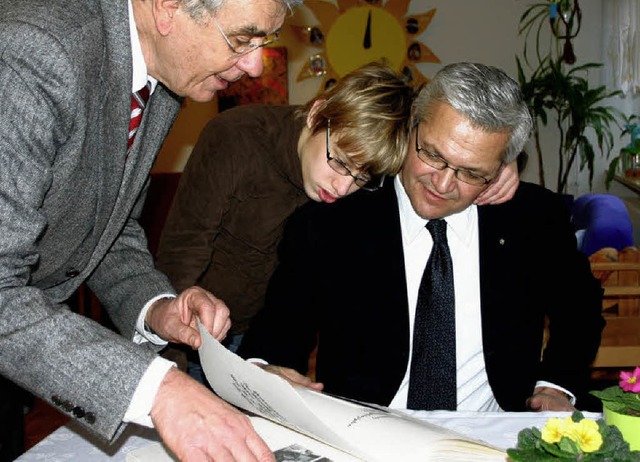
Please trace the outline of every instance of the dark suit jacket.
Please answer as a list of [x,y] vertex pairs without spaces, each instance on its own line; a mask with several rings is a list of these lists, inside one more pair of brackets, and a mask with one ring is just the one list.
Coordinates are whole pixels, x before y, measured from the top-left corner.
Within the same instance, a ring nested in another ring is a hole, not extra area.
[[[331,205],[310,202],[294,214],[287,225],[280,249],[280,263],[269,284],[266,307],[257,315],[238,352],[246,358],[256,357],[306,373],[308,356],[319,338],[316,368],[317,380],[325,383],[325,391],[359,400],[388,405],[394,396],[407,368],[409,353],[409,332],[405,274],[397,201],[392,180],[387,180],[385,187],[375,193],[360,191]],[[501,205],[479,207],[482,332],[484,356],[490,385],[499,404],[505,410],[522,412],[537,380],[545,380],[564,387],[580,396],[585,390],[589,364],[597,352],[602,326],[600,285],[593,277],[586,257],[576,250],[576,242],[566,209],[560,197],[536,185],[521,183],[513,200]],[[549,317],[551,335],[542,362],[540,358],[545,314]]]
[[[140,378],[156,356],[155,351],[131,343],[136,320],[143,305],[155,295],[174,292],[166,277],[154,269],[143,231],[138,222],[150,171],[158,151],[180,107],[180,100],[160,85],[150,98],[132,149],[127,155],[132,69],[127,2],[123,0],[28,0],[2,3],[0,11],[0,112],[2,119],[0,126],[0,374],[44,399],[101,436],[109,439],[116,433]],[[99,297],[122,336],[68,310],[64,302],[84,280]]]

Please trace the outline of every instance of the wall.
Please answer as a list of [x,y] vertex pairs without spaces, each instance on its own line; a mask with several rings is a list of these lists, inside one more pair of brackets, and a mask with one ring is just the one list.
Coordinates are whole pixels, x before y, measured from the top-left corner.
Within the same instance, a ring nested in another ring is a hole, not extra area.
[[185,99],[183,106],[169,134],[164,143],[154,166],[154,172],[178,172],[182,171],[200,133],[208,121],[217,114],[217,102],[215,99],[208,103],[201,103],[195,102],[189,99]]
[[[436,0],[422,1],[414,0],[409,3],[409,14],[424,13],[433,8],[437,10],[430,25],[418,39],[424,43],[439,57],[442,63],[447,63],[466,60],[483,62],[501,67],[514,76],[516,69],[514,57],[517,50],[516,41],[518,20],[524,3],[513,0],[484,0],[480,1],[456,0]],[[308,81],[297,84],[291,80],[297,75],[302,66],[304,60],[314,48],[305,48],[293,43],[289,48],[291,69],[290,78],[290,98],[293,103],[304,102],[318,91],[318,85]],[[291,24],[304,25],[318,24],[308,9],[302,6],[290,20]],[[427,76],[433,75],[442,65],[426,63],[417,66]]]
[[[532,2],[523,0],[411,0],[409,6],[409,13],[417,14],[436,8],[436,13],[430,25],[418,39],[424,43],[437,55],[444,64],[459,61],[476,61],[501,67],[514,78],[518,75],[514,56],[521,55],[523,40],[517,33],[520,16]],[[164,145],[156,165],[156,171],[181,171],[199,132],[209,119],[217,113],[217,102],[201,104],[187,100],[185,106]],[[313,25],[318,23],[310,9],[302,5],[286,22],[282,29],[280,46],[287,46],[289,65],[289,99],[291,104],[302,104],[319,92],[320,79],[307,79],[296,83],[296,79],[307,57],[322,50],[299,43],[288,25]],[[579,36],[572,41],[579,62],[603,62],[603,0],[589,0],[581,2],[583,13],[583,23]],[[546,185],[551,189],[555,184],[557,133],[555,129],[543,130],[543,150],[545,157]],[[634,227],[640,234],[640,201],[638,195],[615,183],[608,192],[620,196],[625,200],[636,223]],[[590,191],[586,172],[581,172],[576,168],[567,191],[576,196]],[[604,173],[609,160],[597,156],[592,192],[607,192],[604,185]],[[521,177],[526,181],[539,182],[534,148],[530,145],[527,149],[531,156],[528,166]],[[616,98],[611,104],[622,109],[627,113],[631,111],[640,112],[637,98],[629,97],[624,99]],[[427,76],[433,75],[443,64],[417,64],[421,72]],[[588,76],[593,85],[600,85],[604,80],[602,71],[597,71]],[[627,142],[618,141],[614,153]]]

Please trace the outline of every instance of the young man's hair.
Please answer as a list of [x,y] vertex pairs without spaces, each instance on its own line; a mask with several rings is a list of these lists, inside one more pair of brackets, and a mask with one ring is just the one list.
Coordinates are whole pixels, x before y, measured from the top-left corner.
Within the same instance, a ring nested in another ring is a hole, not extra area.
[[312,112],[311,132],[315,134],[326,129],[329,119],[332,140],[338,148],[349,156],[349,160],[357,166],[372,175],[394,175],[400,170],[408,150],[412,104],[415,93],[414,87],[407,83],[401,75],[383,63],[374,62],[357,69],[347,74],[334,85],[299,109],[296,115],[306,118],[316,101],[322,101]]

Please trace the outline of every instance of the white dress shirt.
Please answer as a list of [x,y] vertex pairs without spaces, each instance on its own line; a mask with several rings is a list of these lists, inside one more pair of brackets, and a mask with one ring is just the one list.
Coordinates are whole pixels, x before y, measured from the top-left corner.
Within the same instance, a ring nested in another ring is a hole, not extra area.
[[151,82],[150,94],[153,93],[157,85],[157,79],[147,74],[147,67],[144,58],[135,21],[131,0],[128,0],[129,23],[132,57],[133,72],[132,79],[132,93],[140,90],[146,85],[147,81]]
[[[478,220],[476,206],[472,205],[463,211],[445,218],[447,225],[447,237],[453,264],[455,303],[456,333],[457,401],[457,410],[480,411],[501,411],[489,385],[485,367],[482,344],[479,273]],[[427,221],[416,214],[398,176],[394,180],[399,207],[407,284],[410,336],[410,352],[412,352],[414,319],[419,286],[433,243],[431,236],[425,226]],[[399,389],[389,407],[406,409],[409,383],[410,358],[408,367]]]
[[[161,357],[157,357],[153,361],[139,382],[125,415],[122,421],[135,423],[149,427],[153,427],[150,414],[154,399],[161,383],[169,369],[176,366],[176,364]],[[128,0],[129,21],[133,66],[132,93],[139,90],[145,86],[147,81],[151,81],[151,94],[158,84],[156,79],[148,75],[134,18],[131,0]],[[145,329],[144,321],[147,311],[154,302],[162,298],[176,297],[174,294],[161,294],[148,301],[139,314],[133,340],[137,344],[148,342],[158,345],[167,345],[166,341]]]
[[[456,329],[457,405],[457,411],[501,411],[490,386],[487,377],[483,351],[480,294],[478,213],[476,205],[472,205],[463,211],[445,218],[447,225],[447,237],[453,264]],[[432,238],[426,227],[427,220],[420,217],[414,210],[398,176],[395,177],[394,184],[398,202],[404,254],[409,315],[410,353],[407,371],[395,396],[390,404],[390,408],[407,409],[407,404],[413,337],[413,329],[419,285],[433,244]],[[557,389],[568,395],[572,404],[575,404],[575,396],[569,391],[552,383],[538,380],[536,387],[544,386]]]

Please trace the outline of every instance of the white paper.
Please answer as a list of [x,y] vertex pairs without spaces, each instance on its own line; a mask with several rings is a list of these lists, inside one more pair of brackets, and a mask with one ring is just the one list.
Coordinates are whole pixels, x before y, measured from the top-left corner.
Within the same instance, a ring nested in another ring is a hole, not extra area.
[[203,342],[199,350],[201,362],[208,381],[218,395],[236,406],[292,429],[359,458],[373,462],[386,462],[396,460],[407,462],[446,460],[467,461],[505,461],[506,455],[502,450],[469,438],[456,432],[411,417],[384,407],[342,399],[305,388],[292,387],[286,380],[244,360],[224,347],[200,325],[200,332]]

